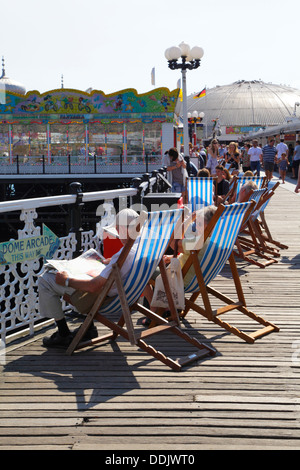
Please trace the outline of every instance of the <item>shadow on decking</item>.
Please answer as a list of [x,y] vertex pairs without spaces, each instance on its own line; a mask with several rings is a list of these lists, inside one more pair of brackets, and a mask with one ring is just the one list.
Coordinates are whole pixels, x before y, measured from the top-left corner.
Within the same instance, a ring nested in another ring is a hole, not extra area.
[[[178,381],[184,370],[189,370],[207,360],[213,360],[213,357],[208,356],[186,366],[182,372],[175,372],[167,366],[158,361],[138,348],[132,346],[122,338],[118,338],[117,341],[111,341],[76,352],[71,356],[67,356],[64,349],[44,349],[40,344],[40,340],[34,344],[35,352],[29,351],[23,355],[9,361],[3,368],[4,373],[19,373],[23,376],[31,376],[35,379],[28,378],[33,391],[32,398],[34,402],[57,403],[62,407],[65,402],[67,409],[74,401],[78,411],[89,411],[99,404],[114,401],[128,400],[134,402],[136,397],[143,388],[138,381],[139,375],[145,375],[149,376],[158,371],[163,371],[166,375],[175,373]],[[164,333],[153,341],[153,346],[161,349],[164,354],[176,357],[182,354],[189,354],[191,349],[195,349],[192,345],[180,344],[181,340],[168,333]],[[191,334],[201,342],[209,344],[205,337],[194,330]],[[37,388],[33,387],[36,382]]]

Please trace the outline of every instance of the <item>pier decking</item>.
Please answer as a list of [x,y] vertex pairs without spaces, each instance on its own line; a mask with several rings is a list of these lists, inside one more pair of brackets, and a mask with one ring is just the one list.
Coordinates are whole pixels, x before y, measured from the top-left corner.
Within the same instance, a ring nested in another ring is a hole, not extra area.
[[[268,335],[251,344],[246,343],[195,313],[191,311],[183,322],[183,328],[200,340],[214,347],[217,355],[192,364],[180,372],[175,372],[122,340],[79,352],[68,358],[62,350],[46,350],[42,345],[42,338],[52,330],[42,330],[32,338],[8,346],[5,355],[0,356],[1,369],[0,382],[0,449],[25,450],[67,449],[168,450],[237,449],[300,449],[300,199],[287,184],[278,188],[266,211],[266,219],[275,238],[289,245],[289,250],[282,250],[279,262],[262,269],[238,260],[237,263],[248,307],[280,327],[280,332]],[[232,296],[235,288],[226,268],[212,284],[223,292]],[[170,353],[176,356],[178,344],[167,335],[161,337]],[[228,319],[238,322],[238,314],[232,313]],[[241,317],[241,324],[248,329],[248,320]]]

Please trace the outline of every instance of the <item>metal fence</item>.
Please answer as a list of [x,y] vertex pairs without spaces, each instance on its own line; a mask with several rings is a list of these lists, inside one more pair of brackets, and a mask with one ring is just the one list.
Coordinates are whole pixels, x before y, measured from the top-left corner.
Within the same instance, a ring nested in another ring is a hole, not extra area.
[[48,157],[44,155],[40,156],[28,156],[0,157],[0,173],[6,175],[38,175],[47,174],[51,175],[68,174],[139,174],[151,172],[160,168],[162,159],[160,155],[134,155],[126,156],[122,155],[116,156],[105,156],[89,155],[88,157],[82,156],[54,156]]
[[[98,200],[102,205],[103,210],[98,209],[100,216],[95,215],[99,221],[99,226],[105,225],[105,218],[109,218],[114,207],[113,203],[116,198],[121,199],[123,205],[128,203],[128,199],[136,195],[139,191],[134,188],[111,191],[107,191],[91,193],[80,193],[62,196],[58,196],[0,203],[0,220],[2,214],[14,211],[20,212],[20,221],[24,222],[24,227],[18,231],[18,239],[9,241],[1,244],[0,255],[0,332],[2,348],[6,343],[6,336],[13,333],[17,336],[20,330],[33,334],[36,322],[40,319],[38,304],[37,279],[43,268],[45,260],[42,256],[37,256],[32,259],[30,255],[25,255],[28,259],[18,250],[23,240],[23,245],[42,236],[45,231],[45,227],[38,227],[34,224],[40,208],[58,205],[68,205],[72,213],[72,231],[64,237],[58,239],[57,249],[53,257],[55,259],[72,259],[78,251],[99,247],[99,241],[94,231],[80,232],[80,222],[78,215],[80,204]],[[10,262],[6,261],[10,250]]]

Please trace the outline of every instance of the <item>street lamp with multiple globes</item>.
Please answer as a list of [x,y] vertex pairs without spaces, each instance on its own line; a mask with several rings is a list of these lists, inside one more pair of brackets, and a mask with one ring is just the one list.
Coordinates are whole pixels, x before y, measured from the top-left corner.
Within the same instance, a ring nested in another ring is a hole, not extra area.
[[205,115],[205,113],[203,112],[198,113],[196,110],[191,113],[189,111],[187,114],[188,118],[188,122],[190,122],[194,124],[194,144],[196,147],[197,141],[197,124],[198,122],[201,123]]
[[[182,73],[183,118],[184,142],[184,155],[189,157],[189,148],[188,127],[187,104],[186,70],[192,70],[197,69],[200,65],[201,60],[204,54],[204,52],[202,48],[198,46],[194,46],[192,49],[187,43],[182,42],[179,46],[173,46],[169,48],[165,51],[165,56],[168,61],[168,65],[171,70],[181,69]],[[181,62],[178,63],[178,61],[181,57]]]

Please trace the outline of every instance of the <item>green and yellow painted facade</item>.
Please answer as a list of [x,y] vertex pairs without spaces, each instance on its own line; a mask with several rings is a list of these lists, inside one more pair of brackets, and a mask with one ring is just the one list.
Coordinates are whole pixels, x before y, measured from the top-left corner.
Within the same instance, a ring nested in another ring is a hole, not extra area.
[[92,152],[108,155],[116,155],[122,153],[126,155],[151,153],[158,155],[163,153],[164,125],[168,124],[173,127],[176,123],[176,107],[179,95],[179,89],[171,91],[166,88],[158,88],[143,94],[139,94],[133,89],[127,89],[107,95],[101,91],[94,90],[88,92],[72,89],[61,88],[43,93],[36,91],[30,91],[23,95],[0,89],[0,154],[11,158],[17,155],[21,156],[60,155],[87,155]]

